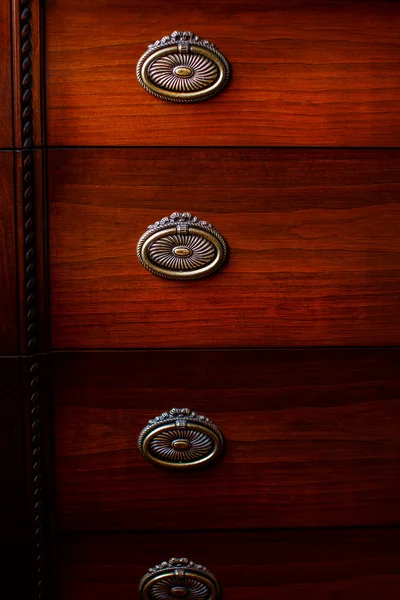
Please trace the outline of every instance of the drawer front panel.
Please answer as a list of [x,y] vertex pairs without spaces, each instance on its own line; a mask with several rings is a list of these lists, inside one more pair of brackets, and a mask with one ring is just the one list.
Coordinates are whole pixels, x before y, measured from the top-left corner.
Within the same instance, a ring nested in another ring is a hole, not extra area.
[[[398,3],[384,0],[341,2],[323,0],[279,2],[275,0],[218,0],[181,1],[170,5],[166,12],[164,0],[115,0],[109,1],[54,0],[46,3],[47,83],[48,132],[50,145],[97,145],[284,146],[365,146],[388,147],[397,146],[400,133],[400,7]],[[232,78],[228,88],[216,97],[203,103],[183,105],[160,100],[145,92],[136,79],[136,64],[149,45],[183,26],[201,37],[207,38],[219,48],[232,65]]]
[[[327,350],[119,352],[54,354],[53,361],[58,517],[59,530],[147,530],[255,528],[393,524],[400,520],[400,350]],[[137,437],[147,421],[174,407],[186,407],[211,419],[225,436],[225,454],[206,469],[186,471],[160,468],[146,461],[137,449]]]
[[[371,345],[397,345],[400,341],[400,202],[400,151],[213,149],[83,149],[49,151],[51,317],[53,348],[131,348]],[[149,225],[176,211],[188,211],[213,224],[229,245],[229,261],[213,276],[197,281],[168,281],[146,271],[136,257],[136,244]]]
[[209,568],[218,579],[224,600],[241,600],[253,597],[263,600],[285,600],[289,598],[331,600],[338,598],[345,600],[373,600],[379,599],[397,600],[400,592],[400,561],[398,539],[399,531],[373,530],[336,530],[273,532],[229,532],[184,534],[180,533],[133,535],[96,535],[62,536],[59,541],[61,600],[86,600],[92,598],[107,600],[111,597],[121,600],[130,600],[137,597],[137,585],[149,567],[175,556],[187,555]]

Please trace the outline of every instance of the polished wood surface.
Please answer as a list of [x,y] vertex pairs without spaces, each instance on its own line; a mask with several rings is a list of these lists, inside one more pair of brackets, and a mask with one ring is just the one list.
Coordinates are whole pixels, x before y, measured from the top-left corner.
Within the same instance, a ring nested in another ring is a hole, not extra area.
[[0,420],[2,469],[1,512],[5,524],[2,528],[2,559],[1,588],[2,596],[30,600],[49,600],[54,598],[55,571],[49,567],[52,554],[48,541],[52,519],[48,465],[51,461],[49,409],[47,390],[50,379],[43,366],[46,361],[42,354],[47,348],[45,341],[47,335],[45,255],[46,222],[42,184],[42,152],[36,148],[43,144],[41,117],[41,46],[39,41],[41,0],[4,0],[0,5],[0,145],[15,149],[0,155],[0,353],[18,355],[0,359],[0,371],[2,411]]
[[14,205],[14,164],[12,152],[0,151],[0,288],[1,292],[0,305],[0,354],[16,354],[18,350],[17,298],[16,263],[15,228]]
[[[182,149],[97,149],[53,150],[49,152],[50,255],[52,348],[204,347],[340,345],[395,345],[400,343],[400,151],[340,150]],[[210,278],[189,282],[167,281],[149,273],[138,263],[135,244],[150,224],[175,211],[188,211],[212,223],[226,240],[231,252],[227,265]]]
[[20,149],[27,149],[41,146],[44,142],[42,115],[43,107],[42,101],[45,93],[43,89],[42,70],[44,70],[45,61],[42,55],[42,41],[41,34],[42,16],[45,3],[40,0],[11,0],[12,10],[12,19],[11,26],[13,37],[13,96],[14,118],[13,122],[14,140],[14,147]]
[[[225,600],[349,599],[394,600],[400,597],[398,528],[400,516],[400,349],[400,317],[399,178],[400,168],[400,3],[388,0],[233,0],[163,1],[115,0],[5,0],[0,5],[0,345],[2,491],[0,495],[5,553],[0,587],[5,597],[32,600],[130,600],[137,596],[137,582],[149,567],[175,554],[188,556],[211,567],[222,584]],[[146,93],[136,81],[135,64],[150,42],[178,28],[190,29],[214,42],[231,62],[234,77],[225,91],[209,102],[185,106],[162,102]],[[139,266],[135,244],[149,224],[174,211],[190,211],[215,224],[232,249],[226,266],[212,278],[187,285],[158,279]],[[149,419],[175,406],[186,406],[210,417],[226,435],[226,453],[209,469],[184,473],[160,470],[141,458],[136,438]],[[52,545],[57,530],[58,552]]]
[[[253,598],[260,600],[284,600],[295,598],[301,600],[316,598],[320,600],[397,600],[400,593],[399,530],[372,529],[363,531],[351,530],[338,530],[262,532],[201,532],[188,534],[174,533],[62,536],[59,541],[61,600],[85,600],[92,598],[107,600],[111,597],[126,600],[137,597],[137,587],[140,580],[150,567],[174,556],[186,556],[208,567],[217,578],[221,586],[224,600],[243,600]],[[176,527],[180,524],[177,514]]]
[[[58,353],[53,356],[53,390],[55,406],[55,423],[58,526],[60,530],[161,530],[393,524],[400,522],[400,350],[319,350],[193,351]],[[178,472],[157,468],[142,457],[137,448],[137,437],[147,421],[174,407],[187,407],[210,418],[221,430],[226,440],[226,453],[218,462],[202,471]]]
[[[385,0],[354,1],[310,0],[291,0],[283,3],[276,0],[218,0],[183,0],[169,4],[167,11],[163,0],[120,0],[83,2],[79,0],[53,0],[46,4],[47,30],[48,140],[50,145],[107,145],[265,146],[397,146],[400,133],[400,9],[399,3]],[[229,87],[215,99],[196,105],[173,104],[156,99],[143,90],[136,80],[136,64],[150,43],[181,28],[190,30],[216,44],[231,63],[233,74]]]
[[11,148],[13,144],[12,119],[12,87],[11,64],[11,38],[10,34],[11,30],[10,23],[10,2],[4,1],[0,3],[0,108],[0,148]]
[[42,150],[26,150],[14,152],[17,171],[15,189],[15,204],[17,228],[18,264],[19,275],[18,280],[20,332],[20,346],[22,354],[30,354],[36,351],[43,352],[49,348],[48,316],[47,231],[47,223],[46,204],[43,179],[43,163],[44,159]]

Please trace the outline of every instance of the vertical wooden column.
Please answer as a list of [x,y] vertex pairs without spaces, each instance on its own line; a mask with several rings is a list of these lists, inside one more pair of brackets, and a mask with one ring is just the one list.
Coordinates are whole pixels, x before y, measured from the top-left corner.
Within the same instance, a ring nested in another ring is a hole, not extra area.
[[0,4],[0,104],[1,108],[0,113],[0,149],[11,148],[13,139],[12,120],[12,88],[11,65],[11,45],[10,12],[11,6],[9,0],[3,0]]
[[[49,468],[51,448],[49,444],[51,425],[48,417],[51,410],[49,402],[47,369],[48,355],[46,245],[45,177],[43,119],[41,20],[43,4],[38,0],[11,0],[11,7],[12,63],[11,81],[13,92],[12,114],[13,120],[14,212],[15,226],[16,323],[18,334],[16,355],[18,375],[12,386],[15,395],[7,401],[18,402],[18,412],[11,411],[21,439],[23,451],[19,464],[23,482],[23,501],[18,520],[21,524],[20,553],[25,562],[20,565],[20,577],[16,579],[13,594],[34,600],[53,598],[53,578],[50,572],[51,553],[49,543],[51,527],[50,472]],[[15,487],[15,494],[21,496],[21,490],[16,484],[22,480],[16,474],[10,484]]]

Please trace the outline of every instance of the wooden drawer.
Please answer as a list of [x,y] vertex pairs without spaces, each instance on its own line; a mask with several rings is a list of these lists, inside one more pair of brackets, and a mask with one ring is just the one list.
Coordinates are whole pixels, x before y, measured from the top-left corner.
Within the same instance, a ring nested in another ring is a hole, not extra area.
[[[163,0],[119,0],[83,2],[79,0],[53,0],[46,4],[46,23],[48,140],[50,145],[101,145],[277,146],[366,146],[389,147],[397,146],[400,133],[400,5],[388,0],[353,1],[296,0],[285,2],[274,0],[255,0],[246,3],[241,0],[183,0],[169,4],[167,11]],[[136,79],[136,64],[150,43],[183,27],[213,42],[231,62],[233,75],[229,88],[212,100],[192,105],[175,104],[154,98],[142,89]]]
[[[49,151],[51,327],[53,348],[132,348],[371,345],[397,345],[400,341],[400,201],[400,151],[215,149],[82,149]],[[167,281],[144,270],[136,256],[136,244],[149,225],[176,211],[188,211],[213,224],[226,240],[230,251],[228,263],[211,277],[197,281]]]
[[[150,530],[245,528],[392,524],[400,521],[400,379],[400,351],[394,350],[318,350],[191,351],[75,353],[53,355],[53,375],[57,479],[58,525],[61,530]],[[205,469],[184,472],[156,467],[145,460],[136,448],[138,435],[148,420],[174,407],[187,407],[210,418],[226,437],[226,451],[220,460]]]
[[[400,564],[398,531],[372,529],[368,530],[335,530],[272,532],[220,532],[113,535],[85,535],[60,537],[59,544],[61,587],[61,600],[87,600],[87,598],[129,600],[136,597],[138,583],[149,568],[173,556],[186,556],[207,566],[216,577],[221,587],[223,600],[242,600],[252,598],[263,600],[311,599],[332,600],[339,598],[343,600],[397,600],[400,593]],[[175,525],[180,526],[178,514]]]

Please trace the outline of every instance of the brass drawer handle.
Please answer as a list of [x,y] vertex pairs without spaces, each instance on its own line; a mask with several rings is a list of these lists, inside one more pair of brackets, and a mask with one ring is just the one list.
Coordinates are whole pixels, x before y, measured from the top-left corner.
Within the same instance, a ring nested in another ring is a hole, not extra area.
[[227,245],[222,236],[214,229],[212,225],[188,213],[173,213],[170,217],[166,217],[149,226],[147,231],[141,237],[137,246],[137,256],[142,265],[152,273],[168,279],[187,280],[199,279],[208,276],[222,266],[227,256]]
[[149,421],[148,425],[141,432],[138,439],[138,447],[143,456],[155,464],[163,467],[179,469],[187,469],[202,466],[211,462],[221,453],[225,441],[220,431],[208,418],[198,415],[187,408],[181,409],[172,408],[169,413],[165,413]]
[[166,36],[150,45],[139,61],[137,67],[137,77],[139,82],[146,91],[160,99],[176,102],[195,102],[209,99],[219,93],[226,85],[230,76],[230,67],[228,62],[215,46],[207,40],[202,39],[190,32],[181,32],[175,31],[170,36]]
[[150,569],[141,580],[139,586],[139,592],[141,597],[145,600],[173,600],[179,598],[202,600],[215,600],[219,597],[220,591],[218,582],[214,575],[205,567],[188,560],[187,558],[171,558],[168,562],[164,562]]

